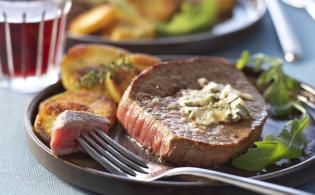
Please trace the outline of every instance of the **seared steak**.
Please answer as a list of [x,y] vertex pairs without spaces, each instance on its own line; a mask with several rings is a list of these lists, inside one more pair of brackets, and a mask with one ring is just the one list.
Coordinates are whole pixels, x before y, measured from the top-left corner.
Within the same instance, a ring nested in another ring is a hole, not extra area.
[[80,136],[82,134],[98,129],[106,133],[107,133],[110,127],[110,121],[102,116],[98,116],[89,112],[75,111],[67,110],[59,114],[54,123],[51,141],[50,146],[54,154],[59,155],[65,155],[73,153],[80,151],[83,151],[83,149],[77,140]]
[[[118,108],[117,117],[130,136],[162,160],[180,165],[206,167],[217,166],[229,160],[242,152],[252,145],[252,143],[260,137],[261,131],[267,115],[263,98],[251,84],[247,80],[242,72],[235,70],[233,65],[223,59],[211,57],[207,57],[181,61],[172,61],[159,64],[144,71],[132,82],[125,92]],[[181,89],[201,89],[197,82],[198,78],[205,78],[209,81],[213,81],[224,85],[229,84],[235,89],[251,95],[253,100],[246,102],[247,107],[251,113],[251,117],[237,122],[223,124],[213,124],[205,127],[197,125],[192,119],[183,120],[183,115],[178,106],[178,95]]]

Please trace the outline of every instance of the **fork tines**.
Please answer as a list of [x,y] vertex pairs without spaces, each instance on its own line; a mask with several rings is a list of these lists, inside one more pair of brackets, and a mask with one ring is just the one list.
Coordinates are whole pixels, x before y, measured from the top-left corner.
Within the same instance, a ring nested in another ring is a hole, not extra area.
[[131,176],[135,177],[137,174],[142,173],[146,174],[148,173],[146,169],[148,168],[147,163],[142,160],[120,145],[103,132],[97,129],[96,132],[89,132],[89,134],[84,134],[79,137],[78,140],[82,146],[88,154],[102,165],[105,169],[111,173],[126,176]]

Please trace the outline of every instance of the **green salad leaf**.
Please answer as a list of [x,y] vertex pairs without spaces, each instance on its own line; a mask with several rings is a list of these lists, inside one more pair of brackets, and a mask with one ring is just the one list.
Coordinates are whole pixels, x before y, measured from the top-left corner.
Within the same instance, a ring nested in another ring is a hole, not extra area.
[[275,58],[267,56],[263,54],[258,54],[250,56],[248,51],[244,51],[241,56],[236,63],[236,68],[241,70],[241,69],[245,68],[247,64],[251,63],[255,64],[254,69],[255,72],[261,71],[262,64],[266,64],[270,66],[259,76],[256,84],[259,88],[264,90],[264,97],[267,102],[271,105],[269,111],[270,114],[275,117],[285,117],[291,114],[297,109],[302,112],[306,111],[299,104],[295,98],[291,95],[294,90],[298,89],[299,86],[297,81],[285,74],[283,70],[283,62],[279,58]]
[[236,64],[236,68],[239,70],[241,70],[246,67],[246,66],[249,62],[250,58],[250,55],[248,50],[246,50],[241,53],[241,57],[237,60]]
[[234,167],[240,168],[249,171],[259,171],[263,169],[267,166],[276,162],[282,159],[289,159],[300,158],[303,153],[302,151],[305,145],[305,141],[302,132],[308,126],[309,118],[305,108],[300,104],[292,94],[293,91],[299,88],[298,82],[284,73],[283,68],[283,63],[280,59],[267,56],[263,54],[258,54],[251,56],[248,51],[244,51],[236,63],[236,68],[240,70],[245,68],[249,64],[254,64],[254,72],[260,72],[263,64],[269,65],[267,69],[262,72],[257,80],[256,85],[264,91],[263,96],[270,106],[269,111],[273,116],[280,117],[291,115],[295,109],[299,110],[304,116],[300,119],[295,119],[288,122],[278,136],[269,135],[264,138],[264,140],[255,142],[255,148],[251,148],[245,153],[233,159],[232,163]]
[[263,141],[255,142],[256,148],[251,148],[244,154],[234,158],[232,162],[233,166],[242,169],[249,171],[259,171],[263,169],[268,165],[272,164],[282,159],[292,159],[301,157],[303,152],[302,151],[305,144],[305,140],[302,134],[303,130],[308,126],[309,121],[309,117],[306,113],[301,119],[297,119],[289,121],[282,130],[279,136],[275,136],[271,135],[265,137]]
[[211,25],[215,23],[217,18],[218,14],[217,2],[212,0],[199,0],[201,1],[196,3],[186,0],[181,4],[179,12],[174,15],[169,22],[163,23],[159,23],[156,25],[156,29],[159,34],[172,35],[179,35],[186,34],[206,29],[211,27]]

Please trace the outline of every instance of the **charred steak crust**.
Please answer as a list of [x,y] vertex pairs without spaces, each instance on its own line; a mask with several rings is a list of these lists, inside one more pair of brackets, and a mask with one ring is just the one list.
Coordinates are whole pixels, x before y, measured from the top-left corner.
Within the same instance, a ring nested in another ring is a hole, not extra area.
[[[254,87],[247,80],[243,73],[235,69],[234,65],[223,59],[214,57],[204,57],[181,61],[172,61],[159,64],[147,69],[134,79],[125,92],[118,107],[117,116],[119,120],[130,136],[137,140],[140,144],[162,160],[180,165],[206,167],[217,166],[228,161],[245,150],[252,145],[255,140],[259,139],[263,125],[267,117],[266,107],[263,98]],[[248,93],[253,97],[254,101],[246,101],[246,105],[252,114],[251,118],[242,120],[236,123],[213,125],[208,126],[206,130],[202,130],[191,121],[183,121],[179,109],[169,109],[169,105],[177,102],[176,95],[181,89],[193,89],[200,88],[197,83],[197,79],[202,77],[215,82],[223,84],[229,84],[234,88],[243,92]]]

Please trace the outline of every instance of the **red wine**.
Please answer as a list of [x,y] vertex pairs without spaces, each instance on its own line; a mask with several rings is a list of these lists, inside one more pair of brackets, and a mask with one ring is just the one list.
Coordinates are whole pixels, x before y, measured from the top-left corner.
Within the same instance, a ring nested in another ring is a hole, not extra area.
[[49,69],[56,65],[62,49],[65,19],[63,11],[58,8],[54,3],[47,1],[16,2],[12,1],[0,1],[0,66],[1,64],[0,75],[8,77],[22,77],[39,76],[45,74]]

